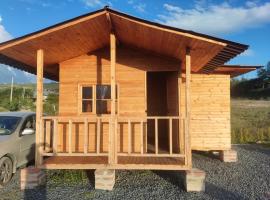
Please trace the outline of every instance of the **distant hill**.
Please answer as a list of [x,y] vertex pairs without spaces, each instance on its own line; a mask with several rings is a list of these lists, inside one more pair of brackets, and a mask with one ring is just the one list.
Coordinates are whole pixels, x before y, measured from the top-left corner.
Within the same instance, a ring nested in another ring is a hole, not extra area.
[[[14,83],[22,84],[23,83],[35,83],[36,81],[36,76],[34,75],[21,70],[16,69],[6,65],[0,64],[0,84],[10,84],[13,76],[14,80]],[[46,84],[47,83],[52,82],[52,81],[45,79]]]

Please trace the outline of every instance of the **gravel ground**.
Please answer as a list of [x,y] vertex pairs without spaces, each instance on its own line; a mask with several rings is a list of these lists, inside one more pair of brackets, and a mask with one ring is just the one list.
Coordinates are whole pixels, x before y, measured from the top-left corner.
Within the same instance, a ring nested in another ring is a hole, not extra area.
[[235,163],[223,163],[209,155],[196,152],[193,156],[193,165],[206,171],[207,175],[206,182],[206,191],[203,193],[188,193],[184,191],[181,179],[181,175],[179,172],[165,171],[117,171],[117,178],[114,190],[110,192],[95,190],[93,188],[93,176],[90,176],[90,181],[83,181],[79,183],[68,183],[62,182],[57,184],[49,179],[46,185],[37,189],[23,192],[19,191],[19,172],[14,176],[12,182],[6,187],[0,190],[0,199],[10,200],[23,199],[33,199],[37,200],[50,199],[61,199],[65,200],[72,199],[159,199],[248,199],[270,199],[270,149],[265,148],[258,145],[238,145],[233,147],[238,151],[239,162]]

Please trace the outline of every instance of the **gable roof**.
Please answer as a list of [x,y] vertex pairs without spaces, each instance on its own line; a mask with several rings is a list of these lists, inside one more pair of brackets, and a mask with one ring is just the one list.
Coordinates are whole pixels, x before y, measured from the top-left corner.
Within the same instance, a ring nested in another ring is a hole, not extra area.
[[41,48],[44,49],[45,59],[44,76],[54,80],[58,80],[58,64],[64,61],[109,45],[110,24],[106,14],[109,14],[111,23],[114,29],[118,42],[127,44],[134,47],[148,50],[161,55],[175,58],[184,62],[185,51],[186,47],[190,47],[192,59],[191,66],[192,71],[196,72],[209,73],[213,72],[215,68],[225,63],[248,48],[248,46],[230,41],[191,31],[167,26],[137,18],[105,7],[104,9],[98,10],[52,26],[41,30],[0,44],[0,62],[32,73],[36,73],[36,51]]

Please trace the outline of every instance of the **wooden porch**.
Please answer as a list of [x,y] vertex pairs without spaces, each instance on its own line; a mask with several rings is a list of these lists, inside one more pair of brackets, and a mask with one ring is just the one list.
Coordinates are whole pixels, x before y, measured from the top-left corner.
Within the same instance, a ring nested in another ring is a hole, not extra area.
[[[155,117],[149,117],[141,118],[135,117],[131,118],[121,117],[116,117],[113,124],[111,117],[42,117],[41,124],[41,158],[42,162],[40,167],[47,169],[95,169],[99,168],[112,169],[152,169],[181,170],[188,169],[187,159],[188,155],[187,147],[182,140],[188,139],[185,133],[186,119],[175,116],[157,116]],[[164,136],[167,137],[168,144],[164,146],[164,141],[159,141],[161,138],[164,140]],[[153,130],[146,126],[152,123]],[[114,124],[116,124],[115,131],[112,131]],[[149,134],[153,131],[153,139]],[[135,134],[140,134],[140,136],[134,137]],[[139,137],[140,141],[134,141]],[[183,133],[180,136],[179,132]],[[115,140],[112,138],[118,138]]]
[[[135,107],[129,115],[119,113],[117,104],[119,100],[117,96],[116,61],[116,37],[114,32],[111,28],[110,37],[110,61],[109,74],[110,92],[109,105],[110,109],[109,114],[98,115],[95,111],[96,102],[94,100],[94,113],[81,115],[79,111],[75,116],[67,114],[58,116],[46,117],[42,116],[43,110],[43,103],[42,99],[43,89],[43,78],[44,56],[44,50],[40,48],[37,52],[37,105],[36,114],[37,118],[36,127],[36,166],[40,168],[51,169],[98,169],[102,168],[109,169],[141,169],[186,170],[191,168],[191,151],[189,135],[190,117],[190,85],[191,63],[190,47],[185,47],[185,55],[183,65],[179,61],[179,66],[175,72],[173,80],[175,84],[174,96],[175,98],[173,106],[169,107],[170,112],[167,111],[164,116],[154,116],[146,110],[143,114],[136,115],[136,109]],[[184,113],[181,109],[181,103],[180,102],[184,92]],[[157,105],[153,110],[165,109],[161,105]],[[185,81],[185,87],[183,92],[181,90],[182,81]],[[146,92],[147,88],[145,84],[145,88],[140,88]],[[95,89],[92,96],[96,97]],[[81,107],[78,103],[78,111]],[[145,69],[145,75],[148,69]]]

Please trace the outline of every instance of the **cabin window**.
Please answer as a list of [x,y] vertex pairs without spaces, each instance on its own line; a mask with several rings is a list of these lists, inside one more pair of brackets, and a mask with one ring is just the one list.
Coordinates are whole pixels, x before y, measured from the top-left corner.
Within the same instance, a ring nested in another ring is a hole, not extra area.
[[87,87],[82,87],[82,112],[88,112],[92,113],[93,111],[93,87],[91,86],[85,86]]
[[[103,114],[110,114],[111,112],[111,86],[109,85],[86,85],[81,87],[81,112],[84,113]],[[117,100],[118,102],[117,93],[117,86],[116,89],[116,113],[117,111]]]
[[[111,86],[109,85],[97,85],[96,88],[96,114],[110,114],[111,112]],[[117,100],[117,86],[116,88],[116,102]],[[117,101],[116,104],[117,106]]]
[[111,112],[111,89],[110,85],[97,85],[96,88],[96,113],[99,114],[110,114]]

